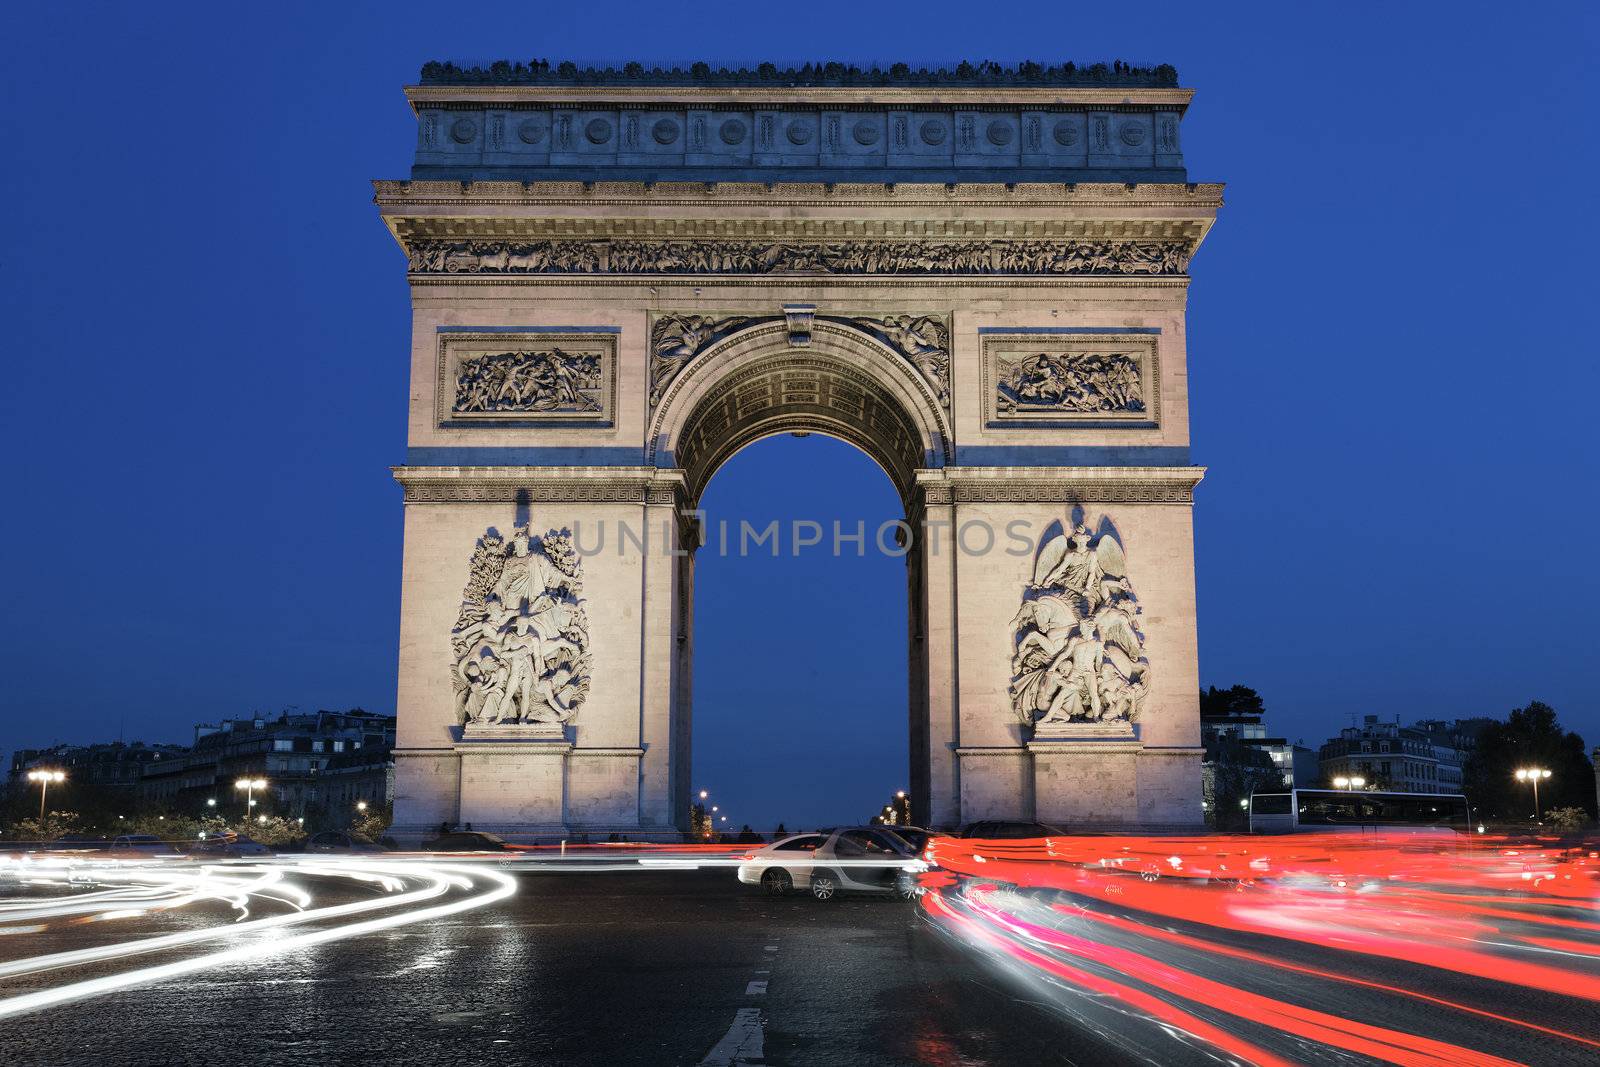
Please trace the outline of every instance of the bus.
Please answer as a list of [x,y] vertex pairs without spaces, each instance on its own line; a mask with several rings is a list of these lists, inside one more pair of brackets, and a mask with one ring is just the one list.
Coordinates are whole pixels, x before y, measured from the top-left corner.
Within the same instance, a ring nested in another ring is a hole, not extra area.
[[1458,794],[1431,794],[1313,789],[1295,789],[1288,792],[1254,793],[1249,803],[1249,828],[1251,833],[1332,832],[1404,833],[1453,831],[1462,834],[1471,834],[1471,813],[1465,796]]

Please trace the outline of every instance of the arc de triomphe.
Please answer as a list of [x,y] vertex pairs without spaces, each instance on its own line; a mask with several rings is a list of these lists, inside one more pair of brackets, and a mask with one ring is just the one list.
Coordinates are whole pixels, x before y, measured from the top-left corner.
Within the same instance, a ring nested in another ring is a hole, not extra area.
[[612,71],[430,64],[407,94],[420,122],[412,179],[375,183],[379,212],[408,257],[413,310],[408,457],[394,472],[406,499],[394,829],[412,836],[449,821],[502,832],[670,834],[686,826],[689,805],[693,583],[699,494],[719,465],[746,444],[784,431],[825,433],[857,445],[885,469],[902,496],[909,526],[911,787],[918,819],[943,827],[983,818],[1032,818],[1079,827],[1193,827],[1201,823],[1192,512],[1185,324],[1188,263],[1221,207],[1221,185],[1187,183],[1178,132],[1191,95],[1169,69],[963,68],[953,71]]

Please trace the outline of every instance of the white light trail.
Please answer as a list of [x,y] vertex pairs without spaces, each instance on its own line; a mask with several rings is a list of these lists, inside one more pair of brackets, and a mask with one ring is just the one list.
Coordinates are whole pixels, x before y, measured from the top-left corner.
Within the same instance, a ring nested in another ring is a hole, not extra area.
[[[163,909],[202,899],[226,900],[240,908],[251,895],[269,898],[298,910],[220,926],[26,958],[0,964],[0,979],[168,951],[178,951],[208,942],[231,942],[230,947],[172,961],[0,999],[0,1019],[244,961],[258,960],[371,933],[428,922],[497,903],[516,893],[516,880],[505,872],[467,863],[443,864],[426,860],[366,861],[338,859],[317,862],[281,861],[193,868],[131,864],[86,864],[74,872],[78,879],[137,881]],[[88,911],[84,897],[96,897],[92,909],[101,920],[134,915],[146,908],[107,908],[111,895],[125,905],[122,889],[66,897],[50,905],[32,901],[0,912],[0,923],[19,919],[80,917]],[[344,904],[313,907],[309,886],[288,880],[297,874],[312,886],[332,880],[354,881],[381,889],[386,895]],[[285,929],[329,922],[336,925],[285,935]],[[47,922],[12,929],[37,931],[49,928]],[[468,895],[436,903],[454,891]],[[377,911],[379,916],[347,921]]]

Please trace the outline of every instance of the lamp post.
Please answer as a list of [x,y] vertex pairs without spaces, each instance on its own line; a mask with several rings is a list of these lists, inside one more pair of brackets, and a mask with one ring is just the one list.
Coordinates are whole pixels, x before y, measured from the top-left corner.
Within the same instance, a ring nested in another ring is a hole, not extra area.
[[41,824],[45,816],[46,797],[49,784],[63,782],[66,776],[64,771],[57,769],[36,769],[28,772],[28,780],[39,784],[41,790],[40,811],[39,817]]
[[1342,790],[1351,791],[1363,788],[1366,784],[1365,778],[1358,776],[1338,776],[1333,779],[1335,787]]
[[263,777],[241,777],[235,781],[235,790],[244,790],[247,795],[247,805],[245,815],[247,821],[251,814],[254,805],[253,792],[257,789],[264,789],[268,783]]
[[1549,769],[1534,767],[1520,768],[1515,771],[1516,780],[1529,782],[1532,786],[1535,805],[1534,818],[1537,822],[1540,817],[1540,805],[1538,795],[1539,782],[1543,779],[1551,778],[1552,773]]

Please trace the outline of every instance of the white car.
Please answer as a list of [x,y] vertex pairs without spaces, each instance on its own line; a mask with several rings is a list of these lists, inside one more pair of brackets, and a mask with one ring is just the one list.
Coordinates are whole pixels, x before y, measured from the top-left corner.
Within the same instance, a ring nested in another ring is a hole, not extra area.
[[831,900],[842,891],[893,894],[909,899],[912,895],[911,882],[900,877],[902,872],[921,863],[912,847],[889,831],[878,827],[857,827],[793,835],[777,840],[745,856],[737,871],[740,882],[760,886],[770,895],[781,895],[796,889],[807,891],[817,900]]

